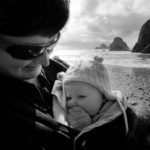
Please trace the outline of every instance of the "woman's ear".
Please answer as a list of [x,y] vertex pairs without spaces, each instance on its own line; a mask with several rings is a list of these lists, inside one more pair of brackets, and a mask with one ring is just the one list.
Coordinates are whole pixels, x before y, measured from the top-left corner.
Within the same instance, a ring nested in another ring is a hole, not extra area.
[[61,72],[57,74],[57,79],[61,81],[63,81],[63,80],[65,76],[65,72]]

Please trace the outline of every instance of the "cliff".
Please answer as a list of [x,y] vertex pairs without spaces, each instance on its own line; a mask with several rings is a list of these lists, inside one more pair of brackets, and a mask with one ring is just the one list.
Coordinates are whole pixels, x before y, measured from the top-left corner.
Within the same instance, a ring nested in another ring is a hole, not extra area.
[[128,46],[123,40],[121,37],[115,37],[113,41],[109,46],[110,51],[129,51],[129,47]]
[[150,53],[150,20],[148,20],[142,25],[139,35],[138,40],[134,46],[132,50],[132,52],[133,52],[137,53],[135,52],[146,53]]

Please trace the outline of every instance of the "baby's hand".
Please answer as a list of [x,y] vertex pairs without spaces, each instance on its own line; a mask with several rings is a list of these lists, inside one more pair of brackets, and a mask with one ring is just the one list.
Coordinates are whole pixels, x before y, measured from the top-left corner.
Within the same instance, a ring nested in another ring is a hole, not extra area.
[[89,115],[87,115],[89,114],[85,112],[82,108],[78,107],[74,107],[74,108],[69,109],[68,116],[67,114],[67,119],[70,125],[79,131],[80,131],[85,127],[91,124],[91,119]]

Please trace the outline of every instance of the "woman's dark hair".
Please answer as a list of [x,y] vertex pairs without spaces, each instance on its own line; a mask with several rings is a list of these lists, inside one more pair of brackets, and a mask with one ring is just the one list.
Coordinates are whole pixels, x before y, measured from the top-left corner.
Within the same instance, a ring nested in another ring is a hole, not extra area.
[[6,35],[19,36],[25,36],[36,35],[38,34],[44,36],[51,36],[55,34],[61,30],[65,25],[69,17],[69,0],[4,0],[4,2],[0,2],[0,34]]

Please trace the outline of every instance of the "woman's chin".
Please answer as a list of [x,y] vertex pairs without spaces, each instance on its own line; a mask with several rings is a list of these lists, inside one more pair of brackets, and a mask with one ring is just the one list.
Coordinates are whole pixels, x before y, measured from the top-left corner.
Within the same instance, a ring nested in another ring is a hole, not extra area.
[[39,66],[37,67],[30,67],[26,68],[23,72],[22,70],[22,75],[21,75],[25,80],[28,79],[36,78],[41,72],[42,68],[43,67]]

